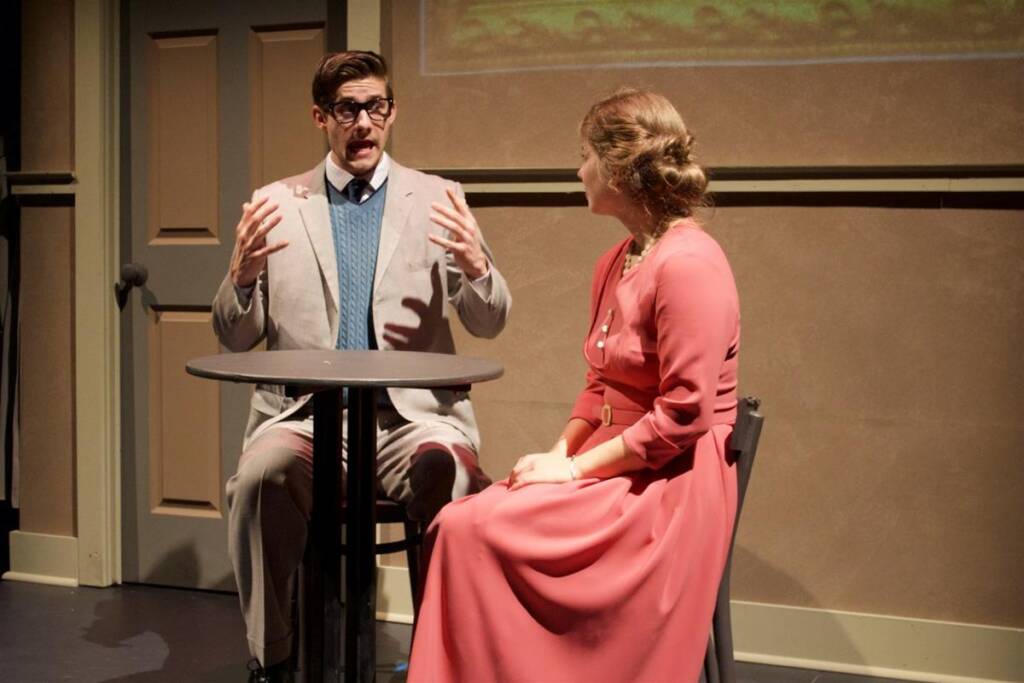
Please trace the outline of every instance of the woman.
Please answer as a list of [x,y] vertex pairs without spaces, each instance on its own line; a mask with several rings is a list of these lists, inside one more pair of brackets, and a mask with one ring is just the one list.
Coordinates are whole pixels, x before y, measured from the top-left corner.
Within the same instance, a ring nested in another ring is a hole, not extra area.
[[735,420],[739,310],[732,270],[719,246],[691,217],[704,195],[707,180],[691,154],[692,139],[678,113],[662,95],[625,89],[593,105],[580,126],[584,157],[579,172],[591,212],[617,218],[631,234],[598,260],[592,287],[591,325],[584,344],[588,379],[562,434],[550,452],[526,455],[518,461],[507,481],[445,507],[435,522],[432,552],[414,644],[409,681],[418,682],[696,681],[706,646],[712,610],[735,516],[736,479],[725,448]]

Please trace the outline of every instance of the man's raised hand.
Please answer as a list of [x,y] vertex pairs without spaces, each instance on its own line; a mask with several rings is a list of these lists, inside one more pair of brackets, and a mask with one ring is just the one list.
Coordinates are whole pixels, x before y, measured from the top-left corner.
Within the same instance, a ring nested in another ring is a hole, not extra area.
[[288,246],[288,241],[283,241],[267,245],[266,235],[283,219],[280,214],[275,213],[278,208],[278,204],[268,204],[268,198],[264,197],[254,202],[247,202],[242,205],[242,216],[236,227],[236,238],[229,271],[232,282],[237,286],[243,288],[251,287],[265,267],[268,256]]
[[481,245],[478,225],[466,202],[451,188],[445,190],[452,207],[435,202],[431,204],[430,220],[437,225],[447,229],[451,239],[446,239],[434,234],[427,235],[429,240],[451,252],[459,268],[473,281],[488,273],[489,263]]

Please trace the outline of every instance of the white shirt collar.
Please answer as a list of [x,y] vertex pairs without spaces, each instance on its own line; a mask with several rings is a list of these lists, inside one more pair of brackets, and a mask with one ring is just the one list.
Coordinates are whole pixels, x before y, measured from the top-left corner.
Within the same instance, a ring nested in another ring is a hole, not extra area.
[[[330,153],[328,153],[325,164],[327,181],[338,191],[343,191],[354,176],[335,163]],[[390,171],[391,161],[389,155],[384,151],[370,179],[368,188],[364,193],[363,199],[379,189],[387,179]]]

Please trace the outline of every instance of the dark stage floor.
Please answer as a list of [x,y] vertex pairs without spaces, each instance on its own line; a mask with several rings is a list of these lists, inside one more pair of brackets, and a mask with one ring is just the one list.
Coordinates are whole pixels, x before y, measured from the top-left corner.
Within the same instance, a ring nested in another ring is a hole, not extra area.
[[[0,582],[0,681],[7,683],[51,683],[68,680],[82,683],[245,682],[248,656],[238,602],[234,595],[132,585],[106,589],[56,587],[14,582]],[[882,679],[740,663],[738,667],[740,683],[892,683],[892,679]],[[382,622],[378,626],[378,682],[389,683],[404,681],[410,626]]]

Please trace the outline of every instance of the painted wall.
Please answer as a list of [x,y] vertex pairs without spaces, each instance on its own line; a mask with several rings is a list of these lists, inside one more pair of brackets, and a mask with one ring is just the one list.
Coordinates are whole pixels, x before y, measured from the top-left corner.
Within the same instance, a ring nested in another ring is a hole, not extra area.
[[[73,370],[73,247],[74,209],[69,207],[23,206],[21,247],[20,400],[20,476],[20,531],[67,536],[76,534]],[[67,172],[73,170],[73,2],[69,0],[49,0],[22,3],[22,172]]]

